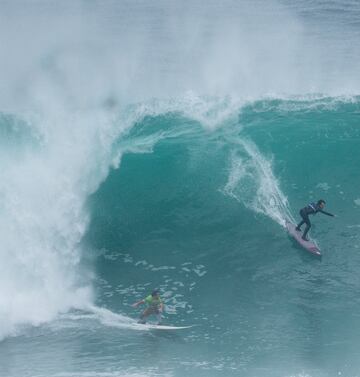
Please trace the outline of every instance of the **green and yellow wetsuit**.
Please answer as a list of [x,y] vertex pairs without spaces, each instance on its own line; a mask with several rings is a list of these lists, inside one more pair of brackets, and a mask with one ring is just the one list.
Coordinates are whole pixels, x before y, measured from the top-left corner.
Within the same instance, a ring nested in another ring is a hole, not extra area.
[[155,297],[150,294],[144,300],[148,307],[154,309],[159,309],[161,305],[162,301],[160,297]]

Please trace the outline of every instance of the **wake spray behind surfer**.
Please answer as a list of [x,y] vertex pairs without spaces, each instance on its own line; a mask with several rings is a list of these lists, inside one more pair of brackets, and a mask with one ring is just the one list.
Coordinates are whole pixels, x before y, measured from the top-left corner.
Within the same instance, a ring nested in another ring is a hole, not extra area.
[[311,223],[309,219],[309,215],[314,215],[319,212],[320,212],[326,215],[334,217],[336,215],[334,215],[323,210],[325,206],[326,202],[324,200],[320,199],[317,203],[313,203],[315,202],[309,204],[305,207],[301,209],[299,213],[302,218],[302,220],[297,226],[295,229],[298,231],[301,231],[301,226],[306,223],[306,226],[302,236],[302,239],[307,241],[308,240],[306,236],[311,227]]
[[137,307],[142,304],[146,304],[147,308],[145,309],[141,315],[139,320],[138,323],[145,324],[146,322],[146,318],[154,313],[157,317],[157,324],[160,325],[162,317],[162,313],[164,308],[164,304],[163,304],[159,294],[159,290],[154,290],[153,292],[144,299],[133,304],[132,307],[136,308]]

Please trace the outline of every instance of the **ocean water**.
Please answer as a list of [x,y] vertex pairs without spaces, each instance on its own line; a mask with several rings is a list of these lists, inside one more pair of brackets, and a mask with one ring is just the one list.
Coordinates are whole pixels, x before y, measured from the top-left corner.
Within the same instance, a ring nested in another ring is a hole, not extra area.
[[[358,1],[153,1],[1,2],[0,7],[0,234],[0,377],[161,377],[203,376],[296,377],[359,376],[360,317],[359,280],[360,253],[360,69],[360,5]],[[285,220],[298,221],[300,208],[321,198],[326,200],[328,211],[338,215],[334,218],[319,214],[312,218],[311,236],[323,251],[320,259],[300,248],[286,233]],[[194,327],[176,331],[144,330],[135,324],[142,310],[130,306],[156,288],[160,290],[165,306],[163,325]]]

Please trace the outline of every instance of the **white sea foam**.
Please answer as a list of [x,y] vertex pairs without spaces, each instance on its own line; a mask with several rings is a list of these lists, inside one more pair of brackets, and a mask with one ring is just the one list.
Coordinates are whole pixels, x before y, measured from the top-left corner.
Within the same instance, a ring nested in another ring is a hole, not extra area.
[[79,267],[81,252],[79,245],[87,226],[88,216],[84,206],[87,196],[94,190],[108,171],[108,165],[101,166],[102,159],[108,159],[109,146],[105,137],[85,118],[59,116],[55,118],[47,118],[47,131],[41,130],[42,124],[38,123],[37,131],[41,136],[38,145],[34,145],[31,151],[24,155],[19,152],[13,159],[1,164],[1,191],[0,236],[2,240],[0,272],[0,337],[13,332],[17,324],[25,323],[38,324],[54,318],[58,312],[65,311],[72,307],[80,307],[91,300],[92,293],[89,284],[89,279]]

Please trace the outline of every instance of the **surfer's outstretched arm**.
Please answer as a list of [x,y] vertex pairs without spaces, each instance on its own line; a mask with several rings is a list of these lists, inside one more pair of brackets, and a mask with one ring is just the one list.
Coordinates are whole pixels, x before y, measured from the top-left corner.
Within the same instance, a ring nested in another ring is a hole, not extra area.
[[320,210],[318,211],[328,216],[335,217],[335,215],[330,213],[323,210]]
[[132,305],[132,307],[136,308],[137,307],[140,305],[145,303],[145,301],[143,300],[141,300],[137,302]]

